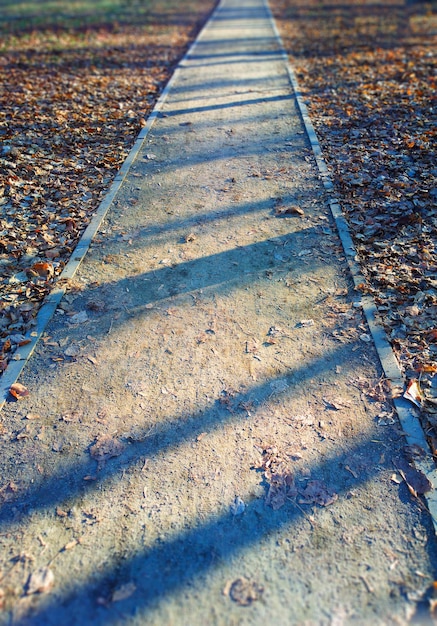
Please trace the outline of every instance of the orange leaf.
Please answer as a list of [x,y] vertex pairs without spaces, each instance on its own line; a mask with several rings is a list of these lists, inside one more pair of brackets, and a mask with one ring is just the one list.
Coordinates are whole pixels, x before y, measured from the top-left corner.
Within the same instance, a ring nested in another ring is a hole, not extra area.
[[370,290],[368,285],[367,284],[363,282],[355,286],[355,290],[360,291],[363,293],[369,293]]
[[17,399],[18,400],[25,397],[29,395],[29,392],[27,388],[23,385],[19,383],[16,383],[12,384],[9,390],[11,395]]
[[420,387],[419,381],[415,379],[411,379],[407,385],[407,389],[403,395],[403,397],[413,402],[416,406],[421,407],[423,403],[423,396],[422,391]]
[[40,276],[46,277],[50,277],[54,275],[54,269],[52,264],[45,262],[38,262],[33,265],[31,269],[35,272]]
[[419,365],[414,369],[418,372],[425,373],[436,373],[437,371],[437,365],[423,364]]
[[427,337],[428,341],[433,342],[437,342],[437,329],[432,329],[434,330],[430,330],[427,334]]
[[11,350],[11,342],[8,338],[4,343],[3,345],[2,352],[7,352]]
[[304,216],[304,211],[298,206],[292,206],[286,207],[282,206],[278,206],[275,210],[275,215],[278,216],[295,215]]

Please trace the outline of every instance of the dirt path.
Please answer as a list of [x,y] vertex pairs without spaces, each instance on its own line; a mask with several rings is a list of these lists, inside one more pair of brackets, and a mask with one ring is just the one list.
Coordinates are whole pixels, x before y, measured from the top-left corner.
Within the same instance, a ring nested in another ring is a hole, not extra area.
[[178,71],[167,98],[66,297],[20,380],[31,392],[23,401],[7,404],[2,414],[1,466],[3,506],[0,531],[2,624],[406,624],[425,606],[421,599],[434,580],[436,555],[432,525],[419,500],[412,499],[396,467],[407,473],[403,436],[380,382],[380,369],[351,282],[289,82],[287,69],[267,12],[260,0],[224,0],[194,49]]

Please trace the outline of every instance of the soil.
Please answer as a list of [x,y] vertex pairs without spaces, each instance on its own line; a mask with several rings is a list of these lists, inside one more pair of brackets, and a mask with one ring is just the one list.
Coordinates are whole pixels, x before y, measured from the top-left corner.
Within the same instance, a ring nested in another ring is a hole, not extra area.
[[284,61],[262,2],[225,0],[189,58],[182,64],[164,104],[81,267],[20,380],[30,395],[7,404],[2,414],[1,456],[1,623],[11,624],[406,624],[426,617],[437,557],[432,523],[420,496],[413,496],[403,477],[412,453],[405,445],[362,314],[290,86]]

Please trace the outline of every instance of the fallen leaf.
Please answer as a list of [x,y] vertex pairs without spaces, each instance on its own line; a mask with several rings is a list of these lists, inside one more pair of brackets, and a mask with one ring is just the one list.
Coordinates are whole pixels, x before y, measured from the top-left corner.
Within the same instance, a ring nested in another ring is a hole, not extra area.
[[324,403],[326,408],[330,410],[342,410],[342,409],[350,407],[350,402],[346,400],[339,399],[333,400],[329,400],[325,398],[322,398],[323,402]]
[[433,329],[427,333],[427,340],[430,342],[437,342],[437,329]]
[[402,457],[396,461],[395,465],[397,470],[404,480],[410,492],[414,497],[425,494],[432,490],[433,488],[432,484],[425,474],[421,471],[417,469],[404,458]]
[[137,588],[133,582],[129,582],[121,586],[113,592],[112,597],[112,602],[117,602],[125,600],[132,596],[135,592]]
[[282,454],[280,452],[276,446],[268,446],[262,450],[262,458],[261,467],[264,471],[264,477],[269,486],[265,502],[267,506],[270,506],[273,510],[277,510],[286,504],[287,500],[293,498],[297,495],[297,491],[293,474],[289,465],[289,458]]
[[[259,350],[259,346],[257,341],[255,340],[250,340],[246,341],[246,348],[245,350],[246,354],[251,354],[249,353],[256,354]],[[270,343],[277,343],[274,339],[270,337],[267,342]]]
[[29,595],[39,593],[46,593],[53,587],[55,579],[52,570],[47,567],[41,567],[30,575],[27,582],[26,587],[26,594]]
[[68,512],[62,509],[58,506],[57,508],[56,506],[56,515],[63,518],[68,516]]
[[117,439],[109,435],[100,435],[97,439],[96,443],[90,447],[90,453],[92,458],[100,462],[105,461],[111,458],[119,456],[123,453],[125,446]]
[[291,206],[287,207],[281,206],[279,206],[275,208],[275,215],[279,217],[282,216],[296,215],[303,216],[305,215],[304,210],[297,206]]
[[423,393],[420,387],[419,381],[415,379],[411,379],[408,384],[405,392],[402,396],[407,399],[413,403],[421,409],[424,399]]
[[226,584],[224,589],[223,594],[229,597],[240,606],[248,606],[261,598],[264,591],[264,587],[256,582],[245,578],[246,577],[240,577],[233,581]]
[[328,506],[334,503],[338,499],[338,495],[327,487],[325,483],[319,480],[310,480],[304,490],[299,490],[299,494],[303,497],[303,500],[299,500],[300,503],[305,504],[310,504],[314,503],[323,506]]
[[54,274],[54,268],[52,264],[45,262],[38,262],[33,265],[32,264],[31,270],[41,277],[51,278]]
[[17,383],[12,384],[9,390],[10,394],[18,400],[19,400],[29,395],[29,392],[27,388],[23,385],[17,382]]
[[18,343],[19,348],[20,347],[22,347],[31,343],[31,339],[26,338],[22,340]]
[[77,344],[72,344],[66,348],[64,352],[65,355],[71,357],[77,357],[80,353],[80,346]]
[[25,419],[30,420],[35,420],[40,419],[40,415],[38,414],[32,413],[28,413],[25,417]]
[[391,476],[391,481],[395,483],[396,484],[401,484],[403,479],[402,478],[401,476],[395,473],[394,472]]
[[283,332],[282,328],[274,326],[271,326],[268,331],[267,334],[267,336],[272,337],[276,337],[280,336]]
[[69,323],[75,325],[84,323],[88,321],[88,316],[86,312],[87,311],[82,311],[73,315],[68,319]]
[[231,513],[235,516],[241,515],[244,511],[246,507],[246,506],[243,500],[238,496],[236,496],[233,503],[231,505]]
[[313,319],[302,319],[296,326],[300,328],[311,327],[315,325],[315,323]]
[[428,373],[432,374],[437,373],[437,364],[420,364],[415,367],[415,371],[416,371],[421,374]]
[[11,349],[11,341],[8,337],[4,343],[2,348],[2,352],[9,352]]
[[55,249],[47,250],[45,251],[45,255],[48,259],[53,260],[56,258],[60,257],[61,253],[62,252],[58,249],[54,248]]
[[26,427],[19,431],[16,436],[16,440],[28,439],[30,437],[29,428],[27,424]]

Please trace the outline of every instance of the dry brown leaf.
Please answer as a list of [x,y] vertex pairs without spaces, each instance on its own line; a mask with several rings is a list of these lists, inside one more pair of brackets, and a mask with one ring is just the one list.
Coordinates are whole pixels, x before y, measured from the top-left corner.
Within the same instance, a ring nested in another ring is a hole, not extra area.
[[305,214],[304,210],[302,209],[298,206],[292,205],[294,206],[283,207],[285,206],[279,206],[275,208],[275,215],[278,216],[288,216],[293,215],[304,216]]
[[56,506],[56,515],[60,517],[67,517],[68,515],[67,511],[66,511],[62,509],[58,506],[57,508]]
[[117,439],[109,435],[102,435],[97,438],[96,443],[91,446],[90,451],[92,458],[100,462],[105,461],[111,458],[116,457],[122,454],[125,448],[125,446]]
[[17,382],[17,383],[12,384],[9,390],[10,394],[15,398],[19,400],[29,395],[29,392],[27,388],[23,385],[22,384]]
[[417,469],[404,458],[402,456],[395,464],[397,470],[404,480],[410,492],[414,497],[425,494],[432,490],[433,488],[432,484],[425,474],[421,471]]
[[30,575],[27,582],[26,587],[26,594],[29,595],[37,593],[47,593],[53,586],[55,581],[53,571],[47,567],[41,567]]
[[299,490],[300,495],[303,497],[303,500],[299,500],[300,503],[305,504],[317,504],[321,506],[328,506],[334,503],[338,499],[338,495],[327,487],[323,481],[317,480],[310,480],[304,490]]
[[403,396],[410,401],[420,408],[421,408],[424,400],[423,392],[422,391],[418,380],[413,379],[408,382],[407,388]]
[[33,265],[32,264],[31,270],[40,276],[44,277],[49,278],[53,277],[54,273],[54,268],[52,264],[45,262],[38,262]]
[[232,600],[241,606],[248,606],[261,598],[264,591],[264,587],[256,582],[248,579],[244,577],[240,577],[233,581],[228,582],[223,590],[223,595],[229,596]]
[[437,373],[437,364],[420,364],[416,366],[415,371],[416,371],[421,374],[425,374],[430,373],[428,374],[433,374]]
[[192,242],[196,240],[196,235],[193,233],[191,233],[184,236],[184,242],[187,243]]
[[117,602],[125,600],[132,596],[135,592],[137,588],[133,582],[129,582],[121,586],[113,592],[112,597],[112,602]]

